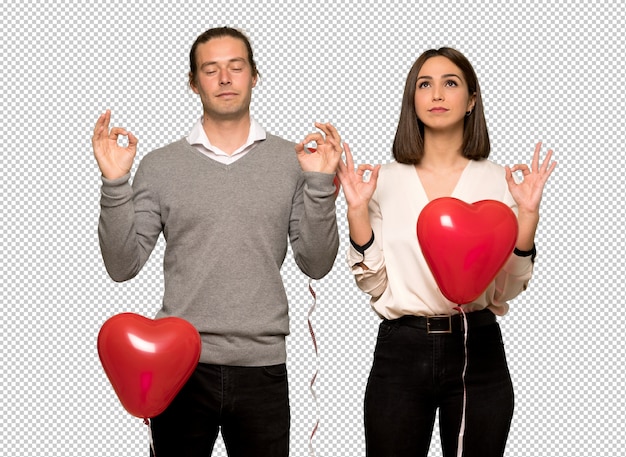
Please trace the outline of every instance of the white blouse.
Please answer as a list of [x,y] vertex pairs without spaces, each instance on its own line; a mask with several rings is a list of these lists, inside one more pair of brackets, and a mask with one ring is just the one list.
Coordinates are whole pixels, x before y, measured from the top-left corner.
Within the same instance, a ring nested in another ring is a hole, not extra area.
[[[371,296],[371,306],[379,316],[392,320],[408,314],[425,316],[457,313],[453,309],[456,305],[445,298],[439,289],[422,253],[416,234],[417,217],[429,200],[414,166],[392,162],[381,167],[376,190],[369,204],[370,219],[374,234],[374,242],[362,255],[351,244],[348,249],[347,260],[359,288]],[[517,206],[509,191],[505,178],[504,168],[488,160],[470,161],[462,173],[453,192],[450,196],[471,203],[487,199],[500,201],[508,205],[517,215]],[[533,271],[533,263],[530,256],[524,257],[512,254],[504,266],[482,295],[472,302],[463,306],[466,313],[488,308],[497,315],[505,315],[509,308],[507,301],[514,298],[527,287]]]

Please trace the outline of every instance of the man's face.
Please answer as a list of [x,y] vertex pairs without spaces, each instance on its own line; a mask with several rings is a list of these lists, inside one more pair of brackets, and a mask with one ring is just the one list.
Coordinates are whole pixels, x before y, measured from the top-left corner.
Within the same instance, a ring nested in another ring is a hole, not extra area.
[[212,39],[205,43],[200,44],[196,49],[196,60],[198,71],[195,78],[190,81],[190,85],[195,93],[199,94],[203,105],[204,115],[217,121],[235,119],[249,115],[249,108],[251,99],[252,89],[256,85],[257,77],[252,75],[252,69],[248,61],[247,49],[243,41],[227,36]]

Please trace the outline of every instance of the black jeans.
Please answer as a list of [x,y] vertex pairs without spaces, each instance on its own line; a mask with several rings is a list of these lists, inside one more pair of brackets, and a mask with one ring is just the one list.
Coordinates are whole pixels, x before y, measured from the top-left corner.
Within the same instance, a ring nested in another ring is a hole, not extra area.
[[167,409],[160,415],[151,420],[155,457],[210,457],[220,428],[229,457],[287,457],[289,452],[290,409],[288,399],[287,373],[285,364],[263,367],[240,367],[199,364],[192,376]]
[[[367,457],[427,457],[437,409],[439,409],[439,424],[443,454],[447,457],[456,456],[458,438],[463,410],[463,388],[462,375],[464,360],[463,333],[458,330],[450,334],[427,334],[426,330],[404,325],[401,320],[383,321],[380,325],[374,360],[365,395],[365,426]],[[467,396],[465,433],[463,443],[464,457],[499,457],[503,455],[513,413],[513,391],[504,351],[499,324],[494,323],[474,328],[469,325],[468,346],[468,365],[465,379]]]

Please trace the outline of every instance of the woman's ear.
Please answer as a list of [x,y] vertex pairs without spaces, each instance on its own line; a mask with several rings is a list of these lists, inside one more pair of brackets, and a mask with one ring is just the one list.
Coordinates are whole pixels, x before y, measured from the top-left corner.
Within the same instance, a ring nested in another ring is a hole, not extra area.
[[472,112],[474,109],[476,102],[476,93],[472,93],[470,97],[468,103],[466,112]]

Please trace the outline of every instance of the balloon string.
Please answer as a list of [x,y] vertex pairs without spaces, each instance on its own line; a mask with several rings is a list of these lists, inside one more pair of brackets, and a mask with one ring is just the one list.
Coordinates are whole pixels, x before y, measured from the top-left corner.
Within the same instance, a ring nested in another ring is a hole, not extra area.
[[463,446],[465,426],[467,396],[465,378],[468,364],[467,341],[469,329],[468,330],[466,315],[461,306],[454,307],[454,309],[459,311],[462,316],[464,336],[464,365],[462,374],[463,392],[463,399],[462,414],[457,446],[457,457],[462,457],[463,453]]
[[319,367],[319,354],[317,342],[311,320],[311,316],[316,306],[317,297],[312,285],[312,281],[309,277],[308,289],[313,299],[313,304],[309,307],[307,319],[309,331],[315,351],[316,359],[316,369],[309,383],[309,390],[314,400],[316,413],[316,421],[311,433],[308,444],[309,456],[315,457],[315,453],[312,441],[318,429],[320,420],[319,417],[319,405],[316,393],[313,387],[319,372],[318,365]]
[[156,453],[154,447],[153,437],[152,434],[151,423],[149,419],[148,418],[144,418],[144,423],[147,427],[151,452],[152,450],[151,455],[152,457],[156,457]]

